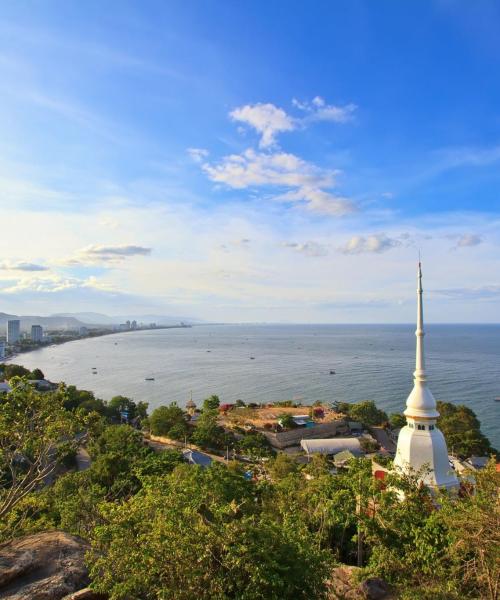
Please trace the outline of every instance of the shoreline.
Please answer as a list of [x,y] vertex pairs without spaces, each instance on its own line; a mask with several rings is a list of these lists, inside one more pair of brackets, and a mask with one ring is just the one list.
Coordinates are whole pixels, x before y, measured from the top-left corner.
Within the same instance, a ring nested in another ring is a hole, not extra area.
[[163,326],[147,327],[123,330],[96,330],[98,333],[91,335],[78,336],[70,337],[61,336],[62,339],[45,344],[41,344],[35,347],[30,347],[16,351],[4,357],[3,362],[7,363],[13,359],[22,355],[56,346],[63,345],[70,342],[80,341],[102,337],[110,335],[128,333],[169,329],[187,329],[192,328],[192,325],[165,325]]

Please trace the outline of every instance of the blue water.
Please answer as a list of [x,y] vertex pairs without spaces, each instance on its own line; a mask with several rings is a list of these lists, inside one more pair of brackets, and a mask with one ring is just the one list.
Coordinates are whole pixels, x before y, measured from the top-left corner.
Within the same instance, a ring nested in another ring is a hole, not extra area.
[[[199,404],[210,394],[217,393],[223,402],[233,402],[237,399],[259,402],[292,399],[308,403],[318,400],[328,402],[336,400],[353,402],[372,399],[387,412],[402,412],[412,385],[415,339],[412,325],[211,325],[182,329],[155,330],[124,333],[67,343],[21,355],[14,360],[30,368],[40,367],[51,381],[61,380],[95,392],[97,396],[106,399],[118,394],[149,402],[151,408],[174,400],[183,406],[192,392],[194,401]],[[493,401],[500,393],[500,325],[429,325],[425,337],[429,383],[436,399],[465,404],[474,410],[481,421],[483,432],[500,448],[500,402]],[[154,377],[156,381],[145,381],[144,377]],[[96,376],[90,370],[95,366],[98,371]]]

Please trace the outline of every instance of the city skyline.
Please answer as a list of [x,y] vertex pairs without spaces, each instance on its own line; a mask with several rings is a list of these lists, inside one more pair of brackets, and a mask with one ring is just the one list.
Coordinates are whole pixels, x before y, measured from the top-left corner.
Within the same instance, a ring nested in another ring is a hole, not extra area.
[[62,312],[96,311],[111,314],[158,314],[232,322],[391,323],[414,322],[414,266],[421,251],[429,309],[426,322],[498,322],[500,303],[500,113],[500,82],[494,76],[500,61],[500,6],[485,0],[480,11],[464,3],[437,2],[398,5],[363,2],[316,3],[311,7],[281,3],[227,4],[148,3],[144,9],[132,2],[110,3],[105,14],[97,2],[71,5],[55,2],[1,6],[0,69],[3,101],[0,110],[0,204],[2,211],[0,278],[0,312],[45,315]]

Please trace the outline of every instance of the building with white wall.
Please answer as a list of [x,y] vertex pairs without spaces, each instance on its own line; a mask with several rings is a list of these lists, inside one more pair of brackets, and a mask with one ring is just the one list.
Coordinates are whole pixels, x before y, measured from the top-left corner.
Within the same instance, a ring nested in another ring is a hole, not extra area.
[[407,424],[401,430],[398,437],[397,448],[394,464],[396,471],[418,473],[422,482],[430,487],[452,489],[458,487],[458,480],[449,460],[446,442],[443,434],[438,428],[436,423],[439,415],[433,395],[428,387],[425,368],[423,308],[422,295],[422,277],[421,266],[419,262],[417,274],[417,312],[416,347],[416,367],[414,373],[414,386],[407,400],[405,413]]

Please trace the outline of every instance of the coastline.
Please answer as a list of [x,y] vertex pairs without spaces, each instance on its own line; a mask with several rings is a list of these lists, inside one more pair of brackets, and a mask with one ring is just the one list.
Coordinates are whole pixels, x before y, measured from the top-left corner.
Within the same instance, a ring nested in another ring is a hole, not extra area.
[[69,336],[55,336],[57,339],[45,344],[41,344],[20,349],[4,357],[3,362],[7,363],[11,361],[15,358],[28,353],[48,348],[59,346],[69,342],[80,341],[102,337],[117,334],[131,333],[138,332],[169,329],[188,329],[193,326],[190,324],[180,324],[178,325],[160,325],[153,327],[138,327],[134,329],[116,330],[102,329],[96,329],[93,334]]

